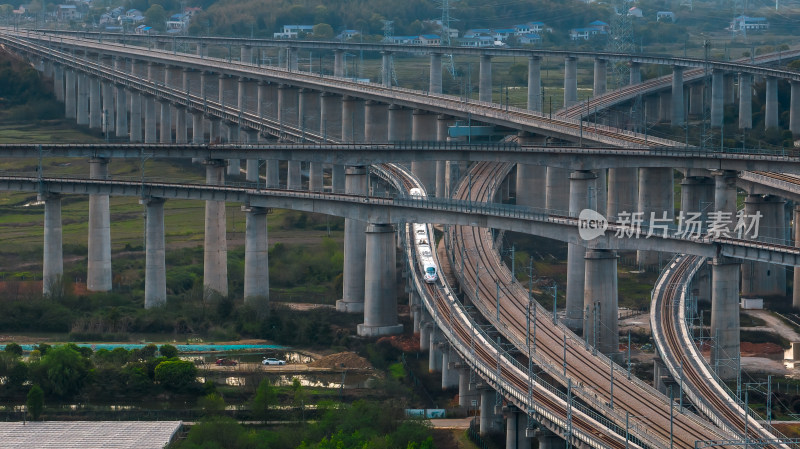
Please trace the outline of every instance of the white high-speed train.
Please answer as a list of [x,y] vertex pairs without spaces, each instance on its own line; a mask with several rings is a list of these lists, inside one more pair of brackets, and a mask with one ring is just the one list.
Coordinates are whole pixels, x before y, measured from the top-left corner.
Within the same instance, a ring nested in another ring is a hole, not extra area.
[[[437,281],[438,277],[438,270],[432,253],[433,247],[433,236],[429,230],[429,224],[415,223],[412,226],[415,246],[417,254],[418,262],[421,268],[423,276],[423,280],[427,283],[433,283]],[[409,192],[411,196],[420,197],[425,197],[424,192],[419,188],[412,188]]]

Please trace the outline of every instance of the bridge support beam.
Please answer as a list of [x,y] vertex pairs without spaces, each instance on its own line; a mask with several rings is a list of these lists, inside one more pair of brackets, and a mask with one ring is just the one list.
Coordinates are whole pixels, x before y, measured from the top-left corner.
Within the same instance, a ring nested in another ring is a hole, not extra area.
[[480,58],[479,79],[479,101],[488,102],[492,102],[492,63],[491,65],[492,56],[484,54],[481,54]]
[[326,92],[320,93],[320,133],[324,138],[337,139],[341,139],[342,109],[342,97],[338,95]]
[[[742,262],[742,297],[754,297],[780,295],[786,295],[786,271],[783,266],[762,262],[748,261]],[[745,213],[750,216],[760,213],[761,217],[758,230],[758,236],[766,239],[783,241],[786,237],[784,200],[776,196],[768,195],[748,195],[745,200]]]
[[165,252],[164,205],[164,198],[147,198],[139,201],[146,206],[146,228],[145,235],[146,257],[145,284],[145,308],[148,309],[163,306],[166,302],[166,275]]
[[[582,328],[584,300],[585,262],[586,247],[576,243],[568,243],[567,278],[566,305],[566,316],[565,325],[572,329],[577,330]],[[596,182],[597,176],[593,171],[573,171],[569,178],[570,182],[569,189],[569,212],[571,216],[576,216],[584,209],[596,209]]]
[[526,433],[527,425],[527,415],[518,408],[510,404],[506,409],[506,449],[531,449],[531,438],[527,437]]
[[76,120],[78,125],[89,125],[89,76],[83,73],[77,73],[77,116]]
[[638,84],[642,82],[641,73],[641,64],[637,62],[630,62],[629,67],[629,84],[632,85]]
[[442,372],[443,355],[442,346],[442,337],[441,332],[436,324],[432,322],[432,329],[429,338],[429,353],[428,368],[430,373],[438,372]]
[[396,289],[396,257],[394,237],[394,227],[390,224],[369,224],[366,229],[366,259],[364,309],[364,323],[357,325],[357,335],[371,337],[375,336],[399,334],[404,330],[402,324],[398,324]]
[[718,128],[723,126],[724,112],[724,71],[715,68],[712,72],[711,106],[711,126]]
[[577,94],[577,58],[569,56],[565,58],[564,94],[564,107],[570,107],[578,101]]
[[171,104],[167,101],[159,101],[161,114],[160,129],[160,143],[165,143],[167,144],[172,142],[172,131],[171,108]]
[[778,128],[779,124],[778,107],[778,89],[777,85],[778,81],[775,77],[768,76],[766,79],[766,89],[765,112],[765,129],[774,128]]
[[385,87],[390,87],[392,84],[392,53],[388,51],[381,51],[382,59],[382,64],[381,68],[382,84]]
[[496,394],[495,390],[488,386],[485,385],[480,388],[480,409],[479,432],[482,436],[495,432],[500,432],[501,428],[497,426],[498,420],[501,424],[503,420],[499,420],[495,410],[496,400]]
[[430,53],[429,91],[433,94],[442,94],[442,63],[441,59],[442,55],[439,53]]
[[538,112],[542,112],[542,106],[543,102],[542,98],[541,79],[541,56],[529,56],[528,61],[528,78],[527,109]]
[[288,126],[292,127],[297,125],[298,111],[299,102],[298,95],[298,89],[293,86],[282,84],[278,86],[277,105],[277,117],[281,126]]
[[112,84],[105,81],[101,83],[102,87],[102,118],[101,122],[103,125],[103,131],[106,133],[114,132],[115,128],[115,96],[114,89]]
[[[246,179],[248,182],[252,182],[259,183],[259,165],[260,163],[258,159],[246,159]],[[249,128],[244,130],[245,132],[247,144],[254,145],[258,143],[258,131]]]
[[554,167],[547,167],[546,178],[545,207],[550,210],[555,210],[564,212],[565,206],[569,204],[570,192],[569,169]]
[[240,62],[246,64],[252,64],[252,47],[250,46],[245,46],[247,45],[240,47]]
[[354,97],[346,96],[342,98],[342,140],[345,142],[362,142],[364,139],[365,123],[365,101]]
[[[793,308],[796,310],[800,310],[800,266],[795,266],[793,276],[793,290],[792,294],[793,302]],[[800,247],[800,205],[795,205],[793,210],[794,242],[794,247]]]
[[[435,141],[437,138],[437,126],[436,115],[418,109],[413,111],[412,118],[412,141]],[[435,190],[436,186],[436,166],[429,161],[412,161],[411,167],[413,172],[419,179],[425,188],[428,195],[432,197],[436,194]]]
[[420,350],[423,352],[430,350],[430,336],[435,325],[426,307],[422,306],[421,309],[420,332]]
[[535,436],[538,442],[539,449],[564,449],[566,446],[566,441],[561,438],[550,430],[543,428],[541,428],[535,432]]
[[268,249],[269,251],[267,224],[268,208],[252,207],[242,207],[246,214],[245,258],[244,279],[244,302],[254,306],[261,315],[267,311],[269,296],[269,262]]
[[635,212],[638,204],[637,196],[638,188],[638,169],[634,168],[609,168],[607,180],[607,200],[606,215],[609,220],[616,219],[620,212]]
[[69,119],[76,119],[77,115],[76,102],[77,104],[76,81],[76,72],[71,69],[65,69],[65,91],[64,95],[65,109],[65,117]]
[[447,344],[446,346],[442,351],[442,367],[441,371],[442,375],[442,389],[447,390],[457,388],[459,384],[459,374],[456,365],[460,360],[455,350]]
[[[737,177],[737,172],[730,170],[719,170],[714,173],[715,186],[714,189],[714,210],[727,213],[731,220],[735,220],[737,208],[737,189],[736,185]],[[729,228],[733,230],[733,224]]]
[[338,50],[334,50],[334,64],[333,75],[336,77],[344,77],[345,70],[344,57],[345,52],[342,50],[336,49]]
[[116,121],[115,128],[116,136],[124,138],[128,137],[128,111],[127,96],[123,85],[115,85],[116,101],[116,106],[115,110],[116,114]]
[[585,264],[584,316],[584,337],[592,344],[596,343],[597,350],[619,363],[618,308],[617,265],[617,255],[614,251],[594,249],[586,251]]
[[388,142],[403,142],[411,140],[412,132],[412,110],[395,104],[391,104],[388,109]]
[[796,137],[800,132],[800,81],[791,81],[790,85],[791,87],[790,110],[790,120],[789,129]]
[[[214,201],[206,200],[205,219],[204,250],[204,297],[209,294],[224,296],[228,296],[227,263],[226,210],[224,201]],[[206,184],[211,185],[225,185],[225,160],[206,160]]]
[[[674,209],[673,168],[639,168],[639,175],[638,212],[643,212],[642,219],[646,222],[651,222],[652,217],[659,219],[666,218],[670,219],[674,218]],[[660,253],[656,251],[637,251],[637,258],[638,264],[643,267],[651,267],[659,264]]]
[[704,102],[703,103],[704,91],[705,87],[703,83],[695,83],[690,86],[689,93],[689,115],[699,116],[703,114]]
[[708,177],[687,176],[681,181],[681,210],[688,219],[690,213],[701,213],[699,219],[704,223],[707,219],[707,214],[715,209],[715,183]]
[[[111,246],[110,225],[109,196],[102,194],[91,194],[89,198],[88,259],[87,274],[87,291],[110,291],[112,287]],[[89,161],[90,167],[90,179],[108,180],[108,159],[94,158]]]
[[142,101],[144,108],[145,121],[144,136],[144,143],[157,143],[156,112],[156,102],[154,97],[147,95],[142,96]]
[[64,70],[62,65],[57,63],[53,63],[53,72],[54,94],[57,101],[65,101],[64,82]]
[[[447,197],[447,167],[448,161],[444,160],[437,160],[435,168],[435,193],[436,197],[443,198]],[[447,142],[449,138],[448,135],[448,128],[452,121],[451,117],[442,114],[437,115],[436,128],[436,140],[439,142]]]
[[182,106],[175,106],[171,109],[174,111],[175,119],[175,143],[180,144],[184,144],[188,142],[188,137],[187,114],[186,108]]
[[131,90],[127,92],[130,94],[130,142],[135,143],[142,142],[143,138],[142,131],[142,95],[137,91]]
[[63,238],[61,212],[61,195],[48,193],[39,194],[39,199],[44,202],[44,234],[43,257],[43,294],[47,296],[59,293],[62,287],[60,284],[63,276]]
[[383,143],[387,142],[388,136],[388,105],[370,100],[365,102],[364,109],[364,138],[366,142],[377,143]]
[[[546,208],[546,200],[545,196],[541,195],[541,191],[546,191],[547,167],[542,166],[517,163],[516,186],[516,205],[537,208]],[[529,133],[523,131],[518,133],[518,144],[525,145],[530,143],[531,137]]]
[[711,324],[711,337],[714,341],[711,351],[711,366],[722,380],[735,378],[738,372],[740,352],[739,295],[739,284],[740,260],[721,257],[712,259],[712,301]]
[[739,73],[739,129],[752,129],[752,82],[753,78],[751,74],[745,73]]
[[594,69],[593,92],[593,96],[596,97],[601,95],[605,93],[607,89],[607,60],[599,58],[594,58]]
[[465,364],[461,363],[456,365],[454,369],[458,369],[459,380],[458,381],[458,386],[459,406],[465,410],[474,409],[478,406],[479,394],[475,389],[473,384],[471,382],[471,369]]
[[201,144],[205,142],[203,113],[199,111],[192,111],[192,144]]
[[[343,298],[336,303],[336,311],[351,313],[360,313],[364,311],[366,242],[365,237],[366,223],[355,219],[345,218],[344,245],[343,286]],[[347,168],[345,192],[349,194],[362,195],[367,194],[367,175],[366,168],[362,166]]]
[[671,126],[682,126],[685,122],[684,87],[683,82],[683,67],[677,66],[673,66],[673,72],[671,96],[672,105],[671,110]]
[[102,90],[99,78],[91,76],[93,77],[89,77],[89,128],[101,128],[102,124],[102,110],[101,106],[102,96]]

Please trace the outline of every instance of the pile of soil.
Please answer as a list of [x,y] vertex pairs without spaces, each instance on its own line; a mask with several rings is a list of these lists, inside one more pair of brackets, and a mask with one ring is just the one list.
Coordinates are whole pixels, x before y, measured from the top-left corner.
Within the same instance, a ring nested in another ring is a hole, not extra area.
[[386,342],[392,346],[406,353],[413,352],[417,352],[420,350],[419,333],[414,335],[404,335],[388,336],[380,338],[377,343],[380,345],[381,343]]
[[769,354],[783,354],[785,350],[778,345],[773,343],[757,343],[741,342],[740,347],[740,351],[743,356],[761,356]]
[[323,357],[308,364],[309,367],[313,367],[333,369],[350,369],[369,370],[373,368],[369,362],[365,359],[352,352],[342,352]]

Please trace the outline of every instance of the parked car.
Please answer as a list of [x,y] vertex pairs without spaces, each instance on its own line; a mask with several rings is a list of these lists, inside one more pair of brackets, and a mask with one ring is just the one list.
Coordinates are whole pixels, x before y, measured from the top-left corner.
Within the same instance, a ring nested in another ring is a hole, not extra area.
[[281,360],[274,358],[266,358],[262,360],[262,364],[265,365],[284,365],[287,363],[283,360]]
[[216,360],[215,364],[219,366],[235,366],[239,363],[238,362],[234,360],[223,358],[221,358]]

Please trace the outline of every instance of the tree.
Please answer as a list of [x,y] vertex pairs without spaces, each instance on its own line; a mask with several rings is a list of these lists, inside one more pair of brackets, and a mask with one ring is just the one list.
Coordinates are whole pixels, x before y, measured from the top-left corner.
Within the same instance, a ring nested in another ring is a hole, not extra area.
[[214,392],[202,397],[198,401],[198,405],[204,412],[208,416],[215,415],[219,415],[223,413],[225,409],[226,405],[224,400],[219,393]]
[[23,351],[22,347],[18,344],[13,342],[12,343],[8,343],[5,347],[4,351],[7,353],[12,354],[18,357],[23,355]]
[[32,420],[38,420],[43,410],[44,402],[44,393],[41,387],[37,385],[33,385],[29,391],[27,395],[27,403],[26,401],[28,412],[31,414]]
[[161,384],[167,389],[180,391],[192,386],[196,381],[197,369],[193,362],[178,360],[173,361],[161,361],[155,368],[155,380]]
[[172,345],[166,344],[159,347],[159,352],[163,357],[170,358],[174,358],[178,356],[178,351],[176,347]]
[[144,14],[146,23],[150,26],[159,31],[164,31],[166,27],[166,23],[168,16],[166,11],[162,5],[158,4],[153,4]]
[[92,366],[90,361],[74,348],[68,345],[51,348],[42,356],[41,360],[34,370],[34,383],[38,382],[46,393],[65,398],[71,397],[79,392],[87,382]]
[[313,37],[321,39],[330,39],[334,37],[334,31],[330,24],[324,23],[320,23],[313,26]]
[[254,417],[263,421],[266,421],[270,408],[277,403],[277,391],[274,386],[270,383],[268,379],[263,379],[259,384],[256,394],[251,403],[251,407]]

